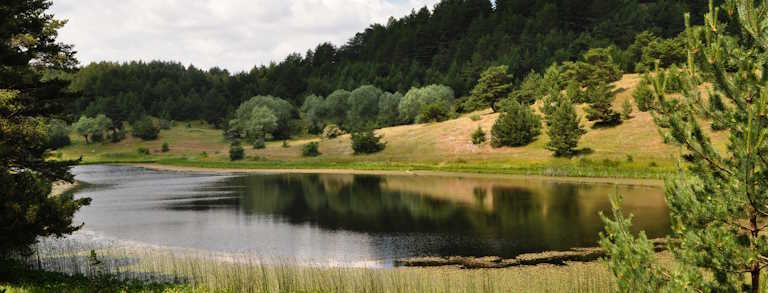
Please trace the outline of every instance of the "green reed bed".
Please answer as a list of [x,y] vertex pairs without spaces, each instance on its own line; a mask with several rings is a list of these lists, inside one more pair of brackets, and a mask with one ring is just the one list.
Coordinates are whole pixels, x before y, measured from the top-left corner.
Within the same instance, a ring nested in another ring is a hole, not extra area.
[[[302,264],[289,260],[276,260],[241,254],[220,254],[208,252],[136,246],[97,247],[66,240],[42,242],[37,254],[25,260],[30,267],[91,279],[105,278],[123,281],[133,280],[168,290],[191,292],[512,292],[611,292],[615,289],[611,274],[602,262],[573,263],[563,266],[546,265],[497,269],[464,270],[454,267],[424,268],[360,268],[314,264]],[[164,287],[156,284],[172,284]]]

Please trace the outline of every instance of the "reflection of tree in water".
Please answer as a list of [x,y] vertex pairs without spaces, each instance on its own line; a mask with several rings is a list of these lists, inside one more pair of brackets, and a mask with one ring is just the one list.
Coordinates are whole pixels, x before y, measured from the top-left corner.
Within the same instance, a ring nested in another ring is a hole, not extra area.
[[[239,209],[246,214],[275,216],[283,221],[299,224],[307,223],[331,230],[339,229],[372,233],[394,233],[427,232],[431,235],[447,235],[446,243],[435,244],[439,252],[482,255],[493,254],[512,256],[522,252],[537,251],[544,249],[565,249],[577,246],[593,245],[603,226],[596,212],[610,208],[607,196],[586,196],[589,185],[566,183],[533,184],[529,187],[497,184],[489,189],[480,185],[473,188],[474,202],[466,205],[413,192],[384,189],[386,177],[365,175],[286,174],[238,177],[228,184],[245,186],[240,195]],[[486,200],[493,207],[490,211],[482,206]],[[603,192],[599,187],[589,195]]]
[[246,186],[242,193],[241,209],[246,213],[257,214],[277,215],[292,223],[312,223],[328,229],[344,229],[369,232],[429,232],[445,230],[471,230],[470,222],[466,220],[468,210],[448,202],[420,196],[410,193],[386,191],[381,189],[383,177],[377,176],[355,175],[352,181],[330,190],[326,189],[327,183],[323,181],[327,179],[333,180],[333,176],[317,175],[299,175],[249,176],[235,179],[244,181],[238,183]]

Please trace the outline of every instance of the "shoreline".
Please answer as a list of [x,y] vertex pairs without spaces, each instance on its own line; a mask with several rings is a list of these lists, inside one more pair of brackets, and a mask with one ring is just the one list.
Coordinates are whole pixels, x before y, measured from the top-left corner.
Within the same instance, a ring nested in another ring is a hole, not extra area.
[[664,181],[660,179],[634,178],[592,177],[558,176],[506,174],[441,171],[417,170],[413,171],[403,170],[371,170],[349,169],[303,168],[284,169],[272,168],[227,168],[182,166],[159,163],[113,163],[117,165],[124,165],[160,171],[199,173],[220,173],[243,174],[327,174],[360,175],[405,176],[426,176],[472,178],[497,179],[511,179],[524,180],[528,179],[575,183],[588,183],[645,186],[664,187]]

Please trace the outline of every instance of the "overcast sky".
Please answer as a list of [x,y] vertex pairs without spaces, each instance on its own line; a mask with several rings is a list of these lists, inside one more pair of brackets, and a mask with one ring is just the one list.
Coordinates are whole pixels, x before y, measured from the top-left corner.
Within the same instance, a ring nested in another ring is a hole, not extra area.
[[282,60],[288,53],[306,51],[327,40],[339,46],[372,23],[385,23],[390,16],[399,17],[426,5],[431,8],[439,0],[54,0],[52,10],[57,18],[70,20],[60,32],[59,40],[74,45],[80,62],[84,65],[93,61],[170,60],[205,68],[219,66],[234,72],[249,70],[255,65]]

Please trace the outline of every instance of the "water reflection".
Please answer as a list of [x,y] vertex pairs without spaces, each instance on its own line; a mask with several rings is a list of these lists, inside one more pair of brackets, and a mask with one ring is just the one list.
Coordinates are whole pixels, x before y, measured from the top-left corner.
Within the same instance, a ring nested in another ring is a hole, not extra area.
[[[401,257],[421,255],[495,255],[510,257],[520,253],[594,245],[603,226],[597,212],[611,208],[607,196],[617,190],[625,196],[625,209],[635,214],[635,230],[644,230],[653,238],[667,233],[668,213],[661,188],[602,184],[580,184],[541,180],[471,178],[424,176],[387,176],[319,174],[227,175],[158,172],[129,167],[90,166],[78,168],[78,179],[101,184],[84,190],[83,195],[94,197],[94,204],[80,214],[89,229],[118,238],[166,245],[228,251],[250,251],[271,256],[346,261],[390,260]],[[142,219],[127,220],[138,216]]]

